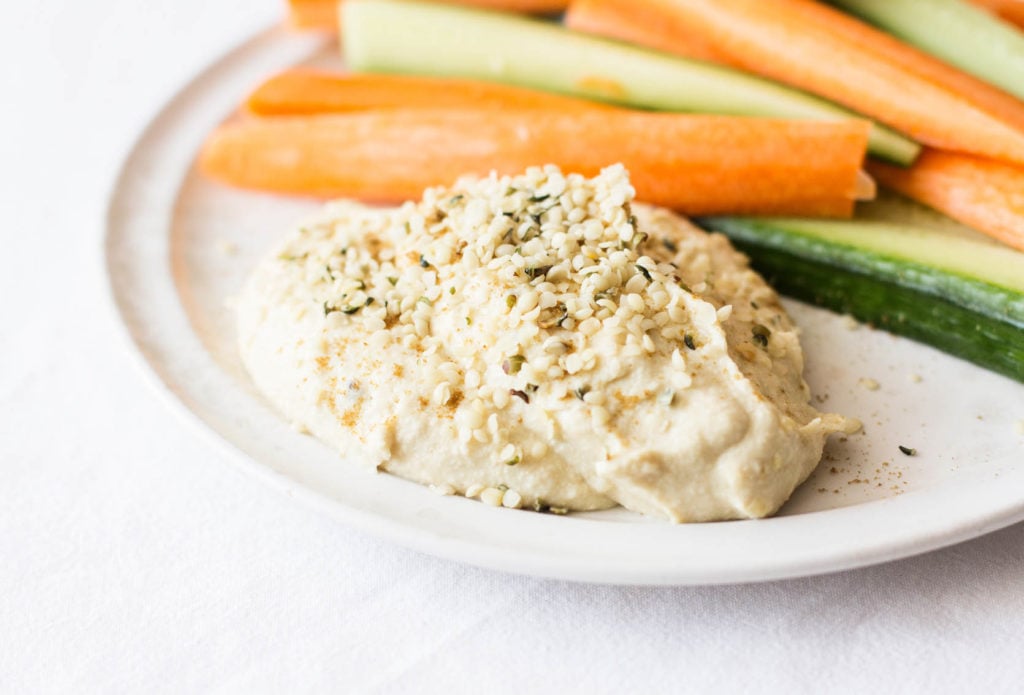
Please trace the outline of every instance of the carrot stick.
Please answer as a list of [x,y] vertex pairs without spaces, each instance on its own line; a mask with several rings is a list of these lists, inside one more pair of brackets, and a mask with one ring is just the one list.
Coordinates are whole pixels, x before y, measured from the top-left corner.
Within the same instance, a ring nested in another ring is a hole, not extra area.
[[564,19],[565,25],[574,30],[645,46],[668,53],[674,53],[689,58],[734,66],[728,54],[716,49],[713,43],[696,34],[683,37],[677,27],[664,21],[664,11],[655,4],[630,0],[572,0]]
[[909,45],[886,33],[881,33],[865,23],[857,21],[850,24],[847,36],[864,50],[872,50],[883,59],[899,65],[910,72],[937,85],[944,87],[1019,130],[1024,132],[1024,103],[1016,97],[989,83]]
[[336,31],[338,18],[338,0],[288,0],[288,22],[292,27],[302,30],[313,30]]
[[[568,25],[603,34],[617,36],[673,52],[722,62],[822,95],[894,127],[931,146],[1024,164],[1024,103],[832,8],[805,0],[574,0],[567,17]],[[630,20],[630,10],[645,23]]]
[[419,197],[425,187],[452,182],[463,174],[514,173],[531,166],[555,163],[569,171],[590,175],[617,161],[629,168],[640,199],[691,214],[710,214],[720,212],[848,217],[864,183],[859,170],[865,153],[869,122],[853,120],[832,122],[779,120],[637,112],[622,110],[568,112],[512,109],[370,111],[305,117],[258,118],[228,123],[213,133],[201,153],[200,166],[210,176],[234,185],[261,190],[326,197],[341,196],[392,202]]
[[868,167],[882,184],[935,209],[1018,250],[1024,251],[1024,168],[961,154],[926,149],[916,162],[907,169],[872,162]]
[[1024,0],[972,0],[973,3],[990,10],[1007,21],[1024,28]]
[[532,108],[572,111],[613,108],[602,103],[491,82],[451,78],[440,78],[387,74],[346,74],[307,69],[293,69],[272,77],[259,86],[247,99],[246,108],[251,113],[264,116],[303,115],[346,112],[371,109],[400,108]]
[[[288,0],[289,10],[289,24],[295,28],[305,30],[338,31],[338,8],[341,0]],[[568,0],[448,0],[453,4],[473,5],[477,7],[536,14],[555,13],[563,11],[568,4]]]

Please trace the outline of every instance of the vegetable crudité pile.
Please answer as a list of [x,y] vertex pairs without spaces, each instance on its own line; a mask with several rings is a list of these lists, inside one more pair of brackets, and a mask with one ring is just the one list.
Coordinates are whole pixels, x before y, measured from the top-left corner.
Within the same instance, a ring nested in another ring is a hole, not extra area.
[[548,162],[589,176],[617,161],[629,168],[639,199],[677,209],[709,229],[727,233],[779,290],[922,341],[1024,382],[1024,24],[1014,2],[949,0],[462,0],[443,3],[391,0],[290,0],[291,24],[302,29],[338,31],[346,73],[297,68],[271,78],[249,96],[240,114],[212,133],[200,157],[205,173],[233,185],[292,194],[397,202],[466,174],[511,173]]

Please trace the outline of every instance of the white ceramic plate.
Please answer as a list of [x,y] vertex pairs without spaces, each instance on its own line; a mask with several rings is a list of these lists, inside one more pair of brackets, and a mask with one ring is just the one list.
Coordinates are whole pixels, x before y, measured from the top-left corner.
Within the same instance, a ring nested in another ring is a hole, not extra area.
[[[309,437],[294,432],[255,392],[237,358],[229,300],[254,262],[288,225],[311,209],[314,203],[227,190],[202,179],[193,168],[194,155],[207,132],[234,109],[248,89],[270,72],[301,62],[327,64],[337,62],[327,41],[272,30],[254,38],[214,64],[176,95],[144,132],[125,163],[110,202],[106,254],[113,299],[135,349],[174,408],[214,436],[242,465],[354,526],[428,553],[508,571],[596,582],[675,584],[744,582],[828,572],[903,557],[983,534],[1024,518],[1024,437],[1017,424],[1024,419],[1024,386],[927,348],[865,327],[852,328],[839,317],[792,301],[787,305],[804,331],[809,381],[821,407],[863,419],[865,433],[829,443],[823,464],[775,519],[695,525],[669,525],[619,510],[562,517],[489,507],[475,501],[438,495],[423,487],[387,475],[367,473]],[[912,458],[898,451],[901,444],[918,450]],[[862,380],[876,380],[879,389],[869,390]]]

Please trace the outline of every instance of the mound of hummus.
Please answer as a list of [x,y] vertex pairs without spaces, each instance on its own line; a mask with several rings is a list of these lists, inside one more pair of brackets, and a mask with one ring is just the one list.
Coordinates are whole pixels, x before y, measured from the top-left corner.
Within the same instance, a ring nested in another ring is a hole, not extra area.
[[339,450],[345,460],[498,505],[548,511],[595,510],[618,506],[677,522],[762,517],[774,513],[818,464],[827,435],[856,426],[841,416],[819,413],[810,405],[797,331],[773,291],[721,235],[708,235],[669,211],[636,204],[626,170],[613,165],[591,180],[547,165],[514,177],[465,178],[449,188],[428,189],[421,201],[388,210],[342,201],[330,204],[321,215],[292,231],[254,271],[239,300],[240,353],[257,386],[289,419]]

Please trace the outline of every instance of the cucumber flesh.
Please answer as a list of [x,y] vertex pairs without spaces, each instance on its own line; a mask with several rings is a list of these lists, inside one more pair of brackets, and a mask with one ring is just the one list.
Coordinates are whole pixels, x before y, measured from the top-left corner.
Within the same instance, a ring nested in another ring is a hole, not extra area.
[[[829,120],[863,117],[827,101],[783,85],[728,68],[676,57],[569,30],[556,24],[499,12],[403,0],[347,0],[342,7],[342,43],[345,59],[351,70],[393,72],[490,80],[647,109],[767,117]],[[916,142],[874,122],[869,139],[869,150],[878,157],[903,165],[911,164],[921,149]]]
[[1024,254],[946,231],[881,222],[840,222],[771,218],[709,217],[697,221],[705,228],[727,234],[735,245],[751,257],[753,266],[782,293],[846,314],[894,333],[910,337],[1024,383]]
[[963,0],[827,0],[833,4],[917,47],[1024,100],[1024,33],[989,13]]
[[869,201],[863,201],[857,204],[855,216],[858,221],[886,222],[903,226],[922,227],[968,238],[977,242],[1003,249],[1007,247],[998,241],[911,199],[887,189],[879,189],[875,198]]
[[969,238],[936,232],[927,228],[896,225],[884,222],[854,222],[806,219],[773,218],[763,220],[766,224],[784,229],[792,235],[798,235],[830,245],[830,255],[841,259],[856,252],[857,258],[848,259],[858,265],[868,260],[866,253],[875,256],[871,260],[881,263],[883,259],[907,265],[908,272],[913,266],[943,274],[984,282],[1019,293],[1024,297],[1024,254],[1009,248],[976,241]]

